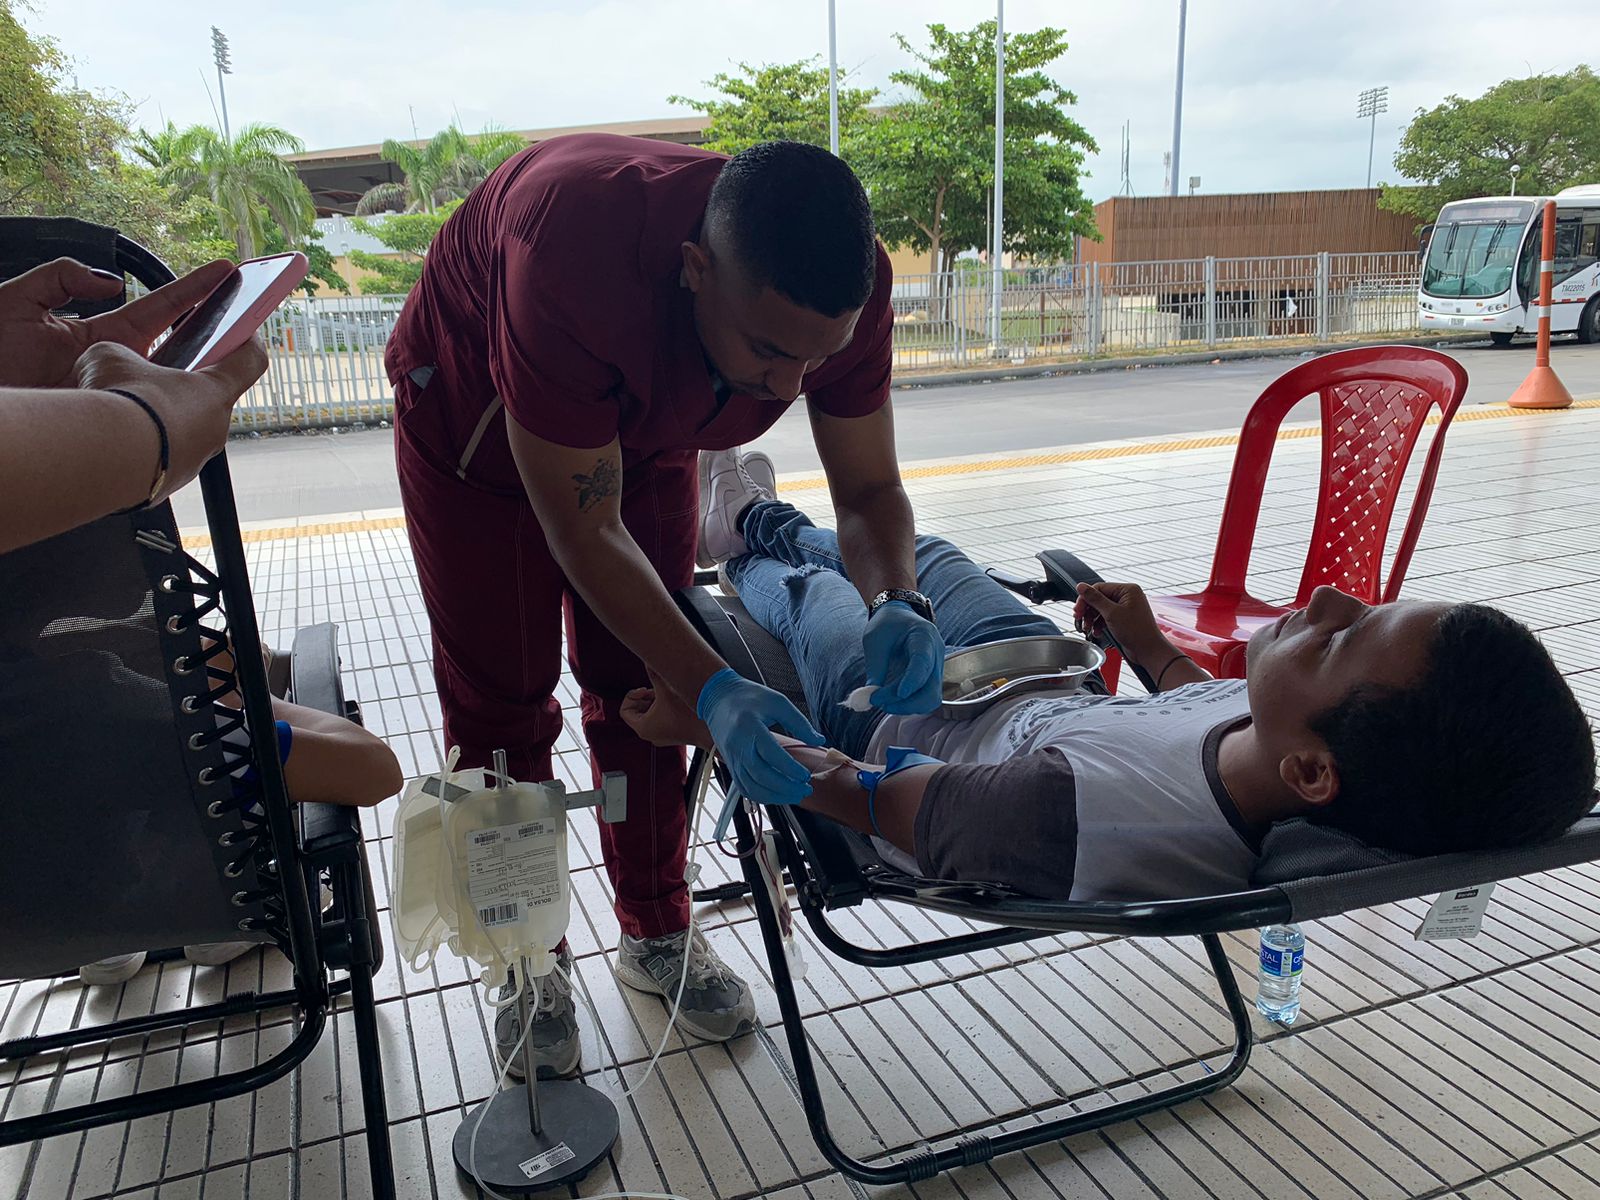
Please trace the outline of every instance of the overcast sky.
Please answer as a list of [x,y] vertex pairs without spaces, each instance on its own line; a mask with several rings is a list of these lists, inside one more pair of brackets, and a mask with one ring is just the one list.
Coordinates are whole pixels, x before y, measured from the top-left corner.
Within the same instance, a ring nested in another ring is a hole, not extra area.
[[[277,0],[247,4],[193,0],[36,0],[24,23],[56,38],[73,60],[82,86],[118,89],[137,102],[140,123],[215,121],[201,70],[215,91],[208,30],[214,22],[231,38],[234,73],[226,82],[231,124],[262,120],[285,126],[316,150],[410,135],[412,116],[424,137],[457,115],[470,132],[489,120],[515,129],[669,117],[668,94],[704,95],[703,81],[735,62],[789,61],[827,50],[827,0]],[[1372,0],[1296,3],[1279,0],[1194,0],[1189,4],[1181,176],[1200,175],[1205,193],[1361,186],[1366,177],[1368,128],[1355,117],[1357,92],[1380,83],[1390,87],[1388,114],[1378,119],[1375,179],[1394,179],[1390,158],[1408,117],[1453,92],[1470,96],[1507,77],[1569,68],[1585,58],[1583,38],[1542,49],[1526,5],[1454,5],[1447,16],[1434,6]],[[1131,121],[1131,182],[1138,195],[1159,192],[1171,133],[1178,0],[1012,0],[1005,13],[1009,31],[1062,25],[1071,49],[1051,70],[1079,99],[1075,115],[1101,145],[1086,186],[1096,200],[1118,192],[1121,127]],[[908,61],[891,40],[897,31],[915,39],[929,21],[967,28],[995,11],[977,0],[838,0],[839,61],[866,84],[888,87],[888,75]]]

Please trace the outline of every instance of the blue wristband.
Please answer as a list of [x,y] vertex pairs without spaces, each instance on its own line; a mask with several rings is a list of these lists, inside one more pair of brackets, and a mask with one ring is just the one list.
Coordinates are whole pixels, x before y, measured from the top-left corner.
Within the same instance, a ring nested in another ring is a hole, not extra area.
[[901,771],[915,766],[931,764],[941,766],[946,765],[944,761],[905,747],[890,747],[887,752],[885,769],[881,771],[858,770],[858,783],[867,791],[869,823],[874,834],[881,838],[885,837],[876,821],[875,808],[876,791],[882,781]]
[[[278,757],[280,764],[286,764],[292,751],[293,731],[289,723],[283,720],[276,720],[275,729]],[[248,766],[237,777],[246,782],[256,782],[259,778],[259,772],[253,764]]]

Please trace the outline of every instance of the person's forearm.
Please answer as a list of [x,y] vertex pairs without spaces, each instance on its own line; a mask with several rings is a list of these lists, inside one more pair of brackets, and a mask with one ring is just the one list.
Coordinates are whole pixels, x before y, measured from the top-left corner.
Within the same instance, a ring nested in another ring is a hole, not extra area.
[[683,700],[693,707],[707,679],[727,665],[694,630],[674,602],[641,549],[619,522],[568,540],[548,531],[552,552],[573,587],[604,624],[627,648],[643,661]]
[[159,462],[159,437],[153,420],[134,403],[111,393],[84,390],[0,389],[0,477],[7,497],[0,507],[0,554],[64,532],[147,500]]
[[917,589],[914,542],[914,517],[910,502],[902,486],[897,482],[875,488],[860,495],[841,500],[836,513],[837,534],[847,574],[867,602],[885,588]]
[[[812,792],[800,805],[862,834],[879,833],[895,846],[909,854],[915,854],[914,837],[916,820],[927,785],[939,767],[931,763],[905,769],[879,783],[872,814],[868,813],[867,794],[857,775],[862,769],[883,771],[883,765],[853,760],[836,749],[812,747],[778,734],[779,745],[811,772]],[[874,814],[877,819],[877,830],[871,825]]]
[[1213,677],[1175,646],[1163,635],[1157,632],[1136,646],[1123,646],[1131,663],[1145,670],[1158,685],[1157,692],[1164,692],[1189,684],[1209,680]]

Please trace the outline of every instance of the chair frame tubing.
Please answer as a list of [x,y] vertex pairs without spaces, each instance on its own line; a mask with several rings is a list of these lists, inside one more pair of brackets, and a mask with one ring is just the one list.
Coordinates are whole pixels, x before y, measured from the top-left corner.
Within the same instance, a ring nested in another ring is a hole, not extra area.
[[[1234,1028],[1234,1045],[1226,1065],[1213,1073],[1133,1098],[992,1136],[969,1132],[942,1150],[928,1149],[888,1162],[859,1160],[843,1150],[833,1136],[782,939],[777,911],[759,873],[754,825],[743,805],[735,815],[738,845],[751,891],[807,1122],[820,1153],[840,1172],[866,1185],[881,1186],[924,1180],[951,1169],[984,1163],[998,1156],[1066,1138],[1192,1100],[1232,1084],[1245,1069],[1254,1042],[1249,1013],[1217,933],[1199,935]],[[930,961],[977,949],[1018,943],[1045,935],[1041,931],[1004,928],[890,950],[862,948],[839,936],[826,921],[818,901],[801,891],[800,900],[808,920],[824,945],[848,960],[871,967]],[[990,1121],[989,1126],[1013,1119],[1015,1115]]]

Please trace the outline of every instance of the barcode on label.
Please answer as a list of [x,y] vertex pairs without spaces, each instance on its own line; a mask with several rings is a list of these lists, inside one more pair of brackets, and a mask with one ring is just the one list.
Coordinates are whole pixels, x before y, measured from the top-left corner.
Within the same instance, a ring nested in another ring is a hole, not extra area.
[[480,924],[489,927],[513,923],[519,919],[519,904],[513,902],[480,909],[479,914]]

